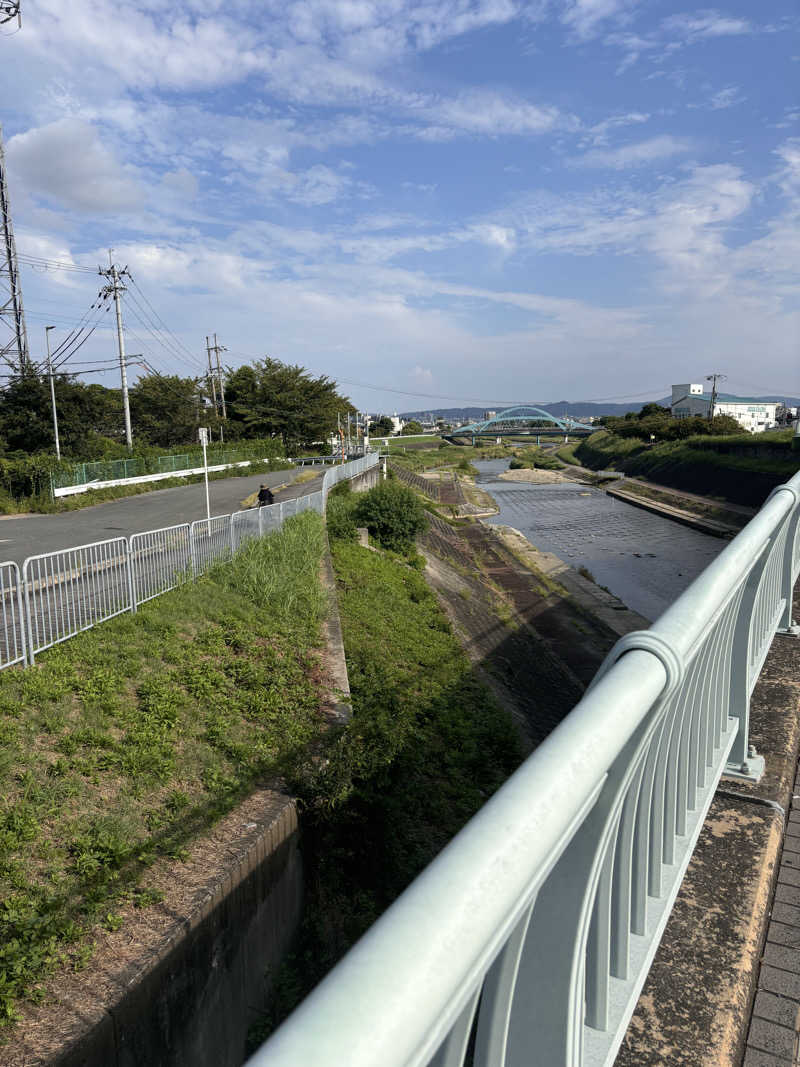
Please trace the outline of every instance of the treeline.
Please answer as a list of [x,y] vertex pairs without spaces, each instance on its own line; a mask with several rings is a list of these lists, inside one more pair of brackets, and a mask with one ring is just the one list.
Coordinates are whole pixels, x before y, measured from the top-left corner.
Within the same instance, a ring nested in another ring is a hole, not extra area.
[[[335,382],[324,376],[314,377],[301,368],[266,359],[223,372],[226,418],[222,420],[219,402],[215,411],[207,379],[153,374],[139,380],[128,390],[135,453],[145,453],[150,449],[176,450],[197,441],[199,426],[209,426],[216,441],[222,430],[226,442],[273,439],[279,441],[285,454],[292,454],[326,440],[337,427],[337,415],[355,411],[347,398],[338,394]],[[57,374],[54,381],[62,457],[77,461],[121,458],[129,454],[125,443],[121,390],[81,382],[67,374]],[[52,469],[54,444],[49,378],[35,374],[12,378],[0,392],[0,459],[20,461],[35,456],[34,468]]]
[[630,412],[622,416],[605,416],[601,421],[603,426],[618,437],[650,440],[651,436],[660,441],[673,440],[682,440],[697,436],[742,434],[742,427],[733,417],[725,415],[717,415],[710,419],[705,417],[697,416],[682,418],[673,417],[669,408],[653,403],[648,403],[638,412]]

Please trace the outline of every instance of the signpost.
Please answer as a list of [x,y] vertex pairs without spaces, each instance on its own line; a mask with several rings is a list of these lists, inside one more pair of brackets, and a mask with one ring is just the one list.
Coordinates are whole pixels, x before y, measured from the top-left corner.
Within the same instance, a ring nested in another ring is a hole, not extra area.
[[199,439],[203,449],[203,460],[205,484],[205,489],[207,513],[207,526],[209,537],[211,532],[210,521],[211,516],[210,511],[210,505],[208,475],[207,450],[207,446],[209,438],[209,429],[205,427],[200,427],[198,431],[199,435]]

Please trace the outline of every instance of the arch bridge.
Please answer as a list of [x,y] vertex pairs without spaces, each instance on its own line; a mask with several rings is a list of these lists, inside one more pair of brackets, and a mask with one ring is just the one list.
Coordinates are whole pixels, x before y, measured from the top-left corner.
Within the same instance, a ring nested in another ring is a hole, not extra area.
[[540,407],[532,405],[522,405],[506,409],[490,418],[458,427],[446,436],[450,439],[461,437],[469,437],[473,439],[486,436],[498,437],[507,436],[548,436],[587,435],[595,431],[593,427],[580,423],[568,416],[558,417]]

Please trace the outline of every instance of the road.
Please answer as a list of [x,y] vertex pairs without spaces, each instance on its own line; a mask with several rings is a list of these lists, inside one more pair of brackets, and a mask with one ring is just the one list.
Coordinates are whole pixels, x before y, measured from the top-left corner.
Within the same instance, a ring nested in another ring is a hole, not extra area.
[[[76,511],[50,515],[11,516],[0,519],[0,561],[13,561],[21,564],[26,557],[191,521],[205,517],[206,511],[204,483],[200,482],[106,502]],[[263,483],[272,487],[288,483],[298,472],[300,468],[265,474],[216,480],[209,483],[212,516],[239,510],[240,501],[248,496]],[[277,500],[285,500],[319,490],[323,471],[320,467],[319,479],[283,490],[275,496]]]

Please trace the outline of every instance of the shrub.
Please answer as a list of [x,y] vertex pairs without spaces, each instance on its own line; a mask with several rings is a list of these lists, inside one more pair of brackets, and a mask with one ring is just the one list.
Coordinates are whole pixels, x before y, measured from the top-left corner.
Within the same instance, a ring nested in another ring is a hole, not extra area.
[[361,496],[353,512],[356,524],[365,526],[383,547],[403,551],[410,549],[416,535],[426,529],[427,521],[424,509],[419,499],[412,490],[395,481],[385,481]]
[[509,469],[516,470],[521,469],[525,469],[526,465],[523,461],[517,458],[512,458],[509,464]]

